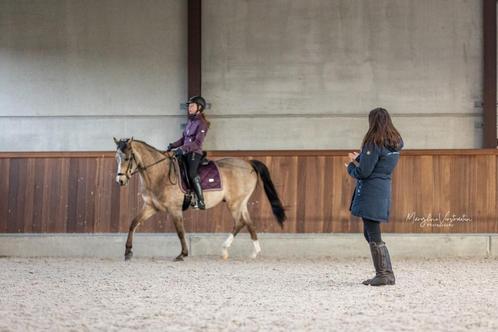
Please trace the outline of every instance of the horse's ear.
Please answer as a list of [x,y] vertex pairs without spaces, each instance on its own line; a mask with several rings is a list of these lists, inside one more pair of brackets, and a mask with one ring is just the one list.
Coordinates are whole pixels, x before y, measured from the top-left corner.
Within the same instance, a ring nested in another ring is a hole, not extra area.
[[134,142],[132,141],[134,140],[133,136],[129,139],[128,143]]
[[119,143],[119,142],[114,136],[113,139],[116,145],[120,144]]

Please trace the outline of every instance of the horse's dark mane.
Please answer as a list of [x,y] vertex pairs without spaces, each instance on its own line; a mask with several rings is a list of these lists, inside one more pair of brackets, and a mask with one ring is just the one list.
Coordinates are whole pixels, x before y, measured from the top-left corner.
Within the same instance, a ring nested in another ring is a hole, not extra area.
[[[140,140],[133,139],[132,143],[133,142],[139,143],[143,145],[150,150],[152,150],[158,153],[159,153],[163,154],[164,152],[145,142]],[[129,139],[125,138],[123,139],[121,139],[117,144],[117,149],[121,151],[122,152],[128,147],[128,143]]]
[[155,151],[156,152],[163,154],[164,152],[145,142],[140,140],[135,140],[134,138],[133,142],[137,142],[142,144],[146,146],[148,148]]

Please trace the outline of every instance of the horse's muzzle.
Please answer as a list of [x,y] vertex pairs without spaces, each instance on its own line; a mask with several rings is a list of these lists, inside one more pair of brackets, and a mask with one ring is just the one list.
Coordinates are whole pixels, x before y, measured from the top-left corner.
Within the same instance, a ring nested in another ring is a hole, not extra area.
[[124,175],[117,175],[116,178],[116,182],[121,186],[126,186],[128,183],[128,178]]

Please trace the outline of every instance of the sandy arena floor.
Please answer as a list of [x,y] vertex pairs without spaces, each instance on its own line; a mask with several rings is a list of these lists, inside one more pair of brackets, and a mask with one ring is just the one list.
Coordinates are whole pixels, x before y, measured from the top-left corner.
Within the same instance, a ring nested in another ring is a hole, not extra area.
[[0,258],[0,331],[48,330],[53,331],[69,330],[84,331],[161,330],[180,331],[203,330],[291,330],[432,331],[498,331],[498,260],[405,260],[393,262],[397,276],[397,286],[376,288],[361,285],[360,281],[372,274],[371,262],[365,259],[348,260],[318,259],[314,260],[234,259],[225,262],[217,258],[203,258],[196,257],[179,264],[165,259],[136,259],[127,263],[118,260],[34,258]]

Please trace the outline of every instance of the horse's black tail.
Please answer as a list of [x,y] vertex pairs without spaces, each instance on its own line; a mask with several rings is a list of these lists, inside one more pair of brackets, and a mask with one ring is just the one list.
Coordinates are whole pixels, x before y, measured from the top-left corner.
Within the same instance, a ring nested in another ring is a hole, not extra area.
[[287,219],[284,208],[272,181],[267,166],[263,162],[256,160],[250,160],[250,164],[256,172],[261,178],[264,185],[264,190],[271,205],[273,214],[274,214],[280,226],[283,227],[283,222]]

